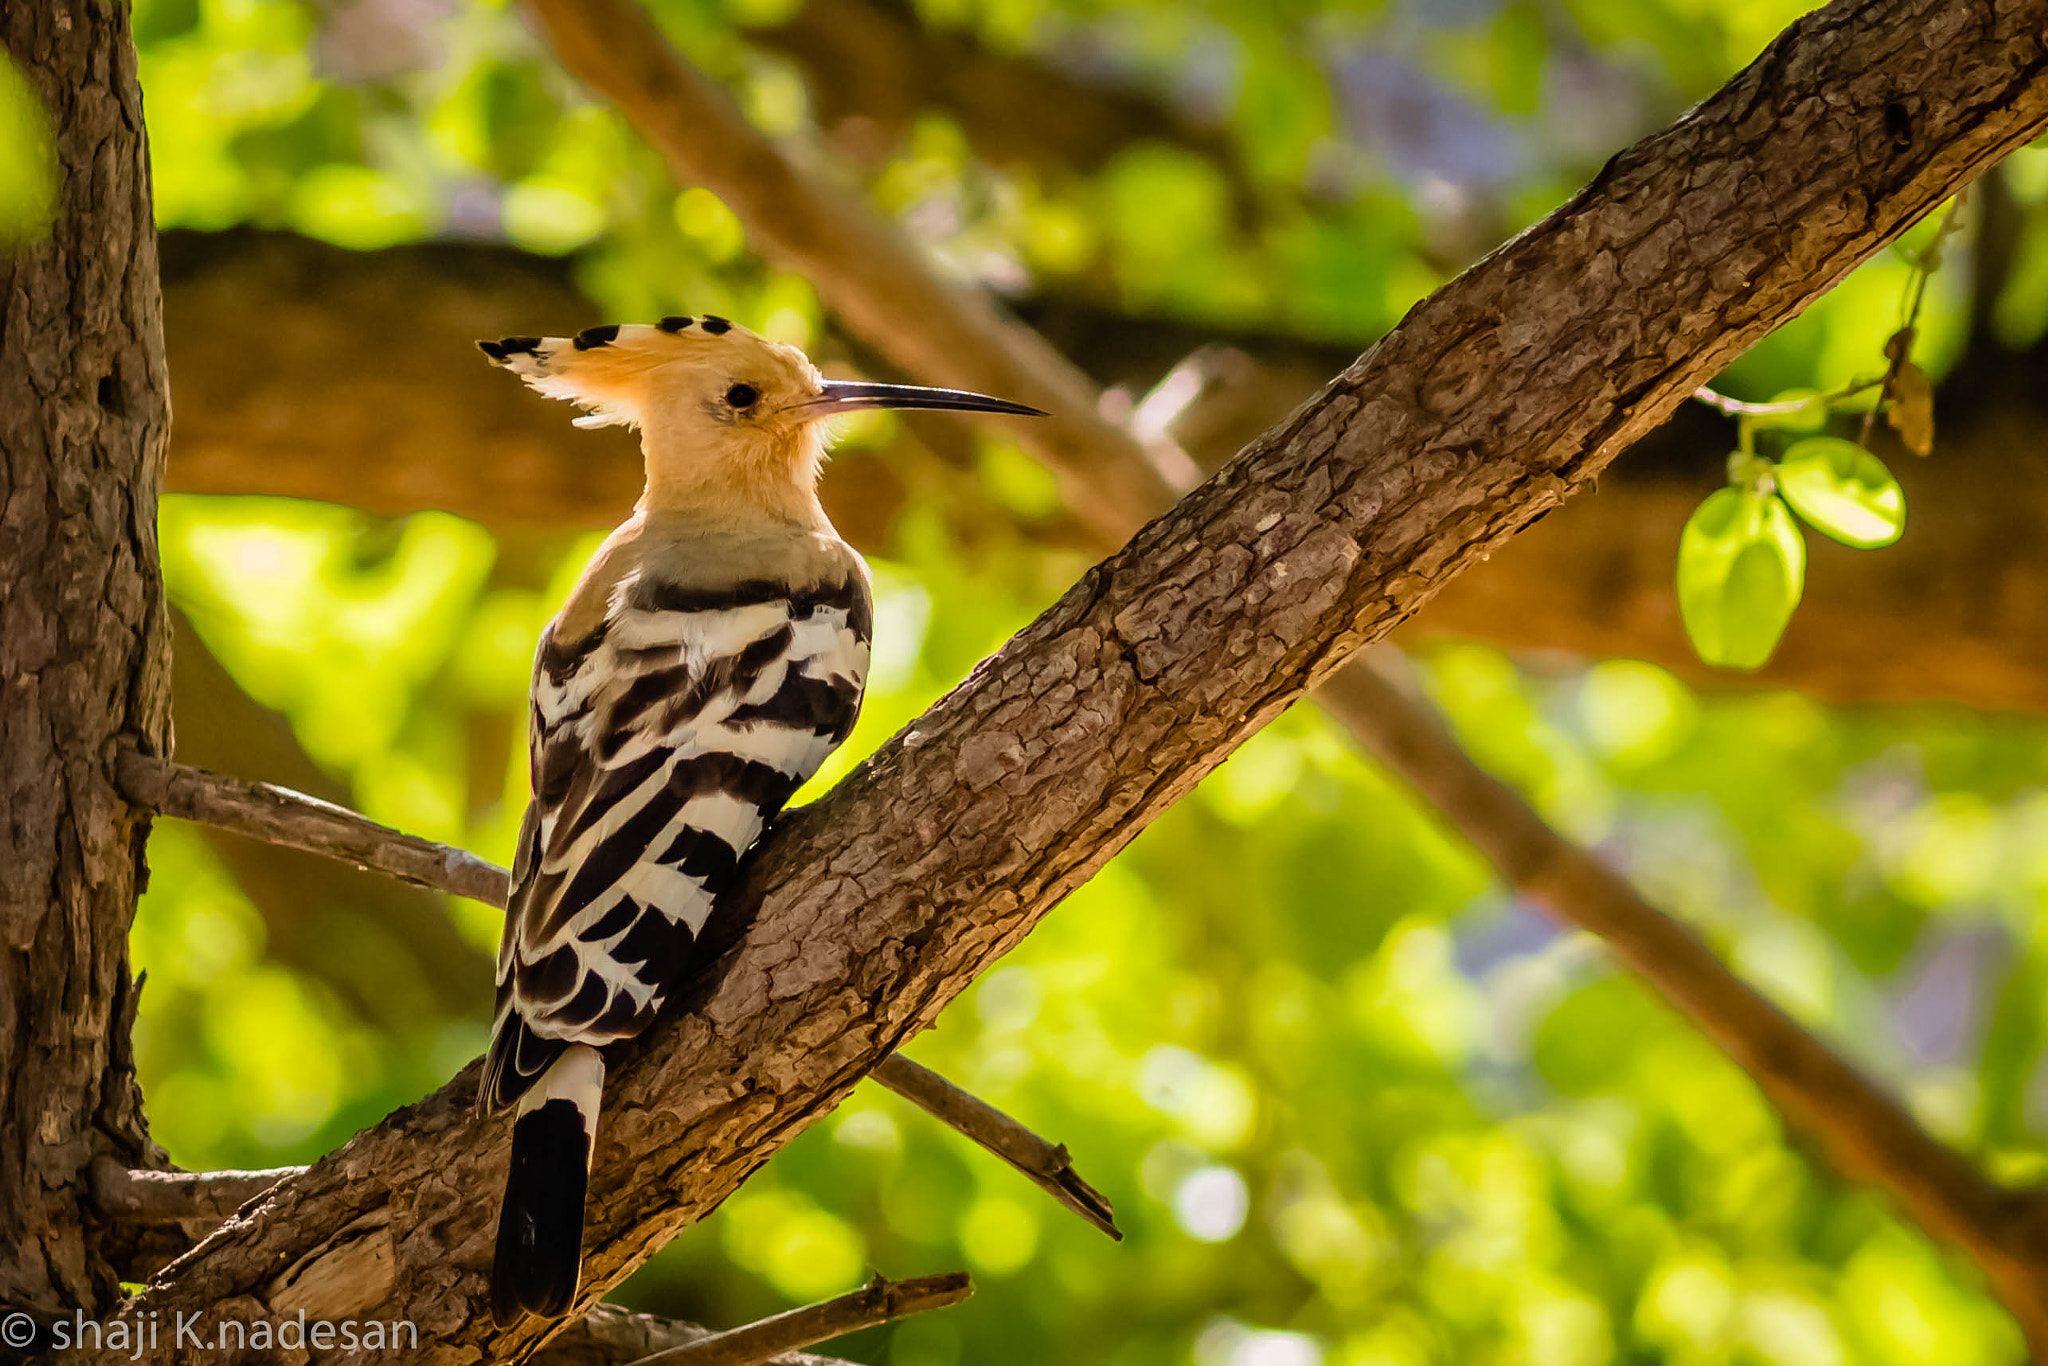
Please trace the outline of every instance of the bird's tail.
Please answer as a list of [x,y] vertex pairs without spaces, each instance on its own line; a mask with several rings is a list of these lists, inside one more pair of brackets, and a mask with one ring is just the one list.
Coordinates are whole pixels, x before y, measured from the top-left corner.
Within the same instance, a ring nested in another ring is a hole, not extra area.
[[605,1069],[599,1052],[587,1045],[573,1045],[563,1052],[520,1099],[514,1123],[511,1162],[501,1208],[492,1278],[492,1312],[500,1327],[511,1326],[525,1311],[551,1318],[561,1316],[573,1302],[579,1279],[585,1196]]

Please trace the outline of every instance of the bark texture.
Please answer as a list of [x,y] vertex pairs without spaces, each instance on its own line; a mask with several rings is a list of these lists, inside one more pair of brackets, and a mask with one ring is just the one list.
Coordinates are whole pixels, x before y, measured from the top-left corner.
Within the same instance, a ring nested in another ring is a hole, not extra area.
[[[1993,10],[1959,0],[1870,0],[1817,10],[1685,121],[1621,155],[1574,201],[1433,297],[1311,403],[1157,521],[825,799],[792,817],[745,879],[752,929],[678,1015],[616,1061],[592,1179],[584,1292],[599,1295],[821,1113],[1242,740],[1362,645],[1385,634],[1453,577],[1587,481],[1703,381],[1988,164],[2048,125],[2048,0],[2009,0]],[[139,1309],[410,1318],[434,1344],[421,1360],[463,1363],[527,1350],[541,1325],[496,1332],[479,1312],[505,1132],[470,1115],[473,1068],[438,1093],[361,1135],[220,1231],[151,1285]]]
[[169,419],[149,182],[127,6],[117,0],[49,0],[0,6],[0,41],[41,98],[56,131],[57,216],[46,239],[0,257],[0,1303],[48,1313],[108,1306],[120,1293],[91,1216],[86,1172],[101,1154],[133,1167],[152,1166],[127,1046],[137,987],[127,969],[127,935],[141,878],[147,822],[122,803],[105,765],[120,735],[160,752],[169,747],[167,636],[156,549],[156,506]]

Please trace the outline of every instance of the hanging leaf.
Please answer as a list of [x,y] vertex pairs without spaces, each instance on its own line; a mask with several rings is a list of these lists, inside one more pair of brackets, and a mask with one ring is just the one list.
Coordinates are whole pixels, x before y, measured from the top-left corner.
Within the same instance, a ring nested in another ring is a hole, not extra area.
[[1838,438],[1818,437],[1794,443],[1779,462],[1777,480],[1786,501],[1814,528],[1845,544],[1866,549],[1890,545],[1902,535],[1905,514],[1903,491],[1884,464],[1857,444]]
[[1934,440],[1933,392],[1930,381],[1917,365],[1908,361],[1902,364],[1893,379],[1891,391],[1893,401],[1886,414],[1887,421],[1899,434],[1904,445],[1915,454],[1923,457],[1931,454]]
[[1682,534],[1677,567],[1677,583],[1682,619],[1696,651],[1706,663],[1751,670],[1769,660],[1802,593],[1806,547],[1784,503],[1776,495],[1730,486],[1709,496],[1690,518]]

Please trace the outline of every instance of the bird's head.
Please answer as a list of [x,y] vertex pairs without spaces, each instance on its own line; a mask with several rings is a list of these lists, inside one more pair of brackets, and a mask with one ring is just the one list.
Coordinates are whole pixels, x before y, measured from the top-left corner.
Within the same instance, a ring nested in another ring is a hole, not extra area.
[[966,391],[825,379],[802,352],[713,315],[665,318],[655,325],[610,325],[588,329],[573,338],[511,337],[477,344],[494,363],[512,370],[539,392],[585,406],[577,426],[627,425],[640,428],[649,473],[646,506],[683,511],[758,510],[800,522],[815,514],[814,486],[823,452],[823,419],[866,409],[929,409],[1040,416],[1034,408]]

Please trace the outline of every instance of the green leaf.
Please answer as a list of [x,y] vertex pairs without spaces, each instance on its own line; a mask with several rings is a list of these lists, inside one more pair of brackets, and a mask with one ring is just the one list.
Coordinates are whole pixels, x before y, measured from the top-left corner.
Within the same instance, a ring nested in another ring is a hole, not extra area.
[[1814,528],[1847,545],[1866,549],[1890,545],[1902,535],[1905,513],[1903,491],[1882,462],[1856,444],[1839,438],[1815,438],[1794,443],[1779,461],[1778,485],[1788,503]]
[[1682,535],[1677,566],[1677,583],[1681,613],[1689,637],[1703,661],[1725,667],[1754,670],[1770,658],[1802,593],[1806,548],[1788,511],[1778,496],[1730,486],[1708,496],[1689,520]]

